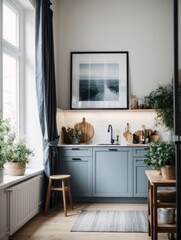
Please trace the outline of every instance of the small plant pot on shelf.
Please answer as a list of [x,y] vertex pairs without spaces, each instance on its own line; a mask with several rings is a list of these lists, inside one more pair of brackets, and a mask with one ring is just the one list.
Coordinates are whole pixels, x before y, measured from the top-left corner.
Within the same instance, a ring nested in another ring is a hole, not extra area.
[[4,166],[6,170],[8,175],[15,176],[20,176],[24,175],[26,169],[26,165],[27,164],[23,163],[7,162]]
[[0,183],[3,183],[4,179],[4,168],[2,167],[0,167]]
[[175,167],[167,166],[163,166],[165,167],[161,167],[161,174],[164,179],[169,180],[175,180],[176,176],[175,175]]
[[72,138],[72,144],[79,144],[79,139],[77,138]]

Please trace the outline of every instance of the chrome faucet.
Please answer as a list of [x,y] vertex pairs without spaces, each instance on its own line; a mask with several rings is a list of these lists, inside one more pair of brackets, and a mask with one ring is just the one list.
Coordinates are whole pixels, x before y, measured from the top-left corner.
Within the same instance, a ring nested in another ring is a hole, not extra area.
[[109,124],[108,127],[108,132],[112,131],[111,132],[111,140],[110,141],[112,145],[114,143],[113,134],[113,130],[112,125]]

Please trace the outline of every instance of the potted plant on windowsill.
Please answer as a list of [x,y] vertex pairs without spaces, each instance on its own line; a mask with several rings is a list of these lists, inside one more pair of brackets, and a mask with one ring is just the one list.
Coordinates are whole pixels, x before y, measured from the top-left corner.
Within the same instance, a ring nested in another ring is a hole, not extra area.
[[149,144],[148,151],[145,155],[145,158],[144,163],[148,166],[149,166],[156,170],[159,170],[163,177],[163,178],[168,179],[175,179],[175,146],[173,142],[169,141],[164,141],[160,142],[152,142]]
[[12,146],[7,146],[6,153],[6,162],[4,166],[7,171],[8,174],[11,175],[17,176],[24,175],[26,168],[26,164],[29,163],[30,157],[34,155],[33,151],[26,146],[25,141],[22,140],[22,141],[16,143],[15,141]]
[[[29,158],[34,155],[32,150],[28,148],[23,140],[19,141],[18,142],[16,138],[16,134],[12,129],[12,127],[8,119],[0,119],[0,166],[6,169],[8,175],[15,175],[20,176],[18,175],[23,175],[25,171],[26,165],[29,161]],[[11,169],[15,167],[15,171]]]
[[0,182],[1,184],[4,180],[4,165],[7,159],[6,158],[4,154],[5,152],[5,146],[8,144],[12,145],[11,144],[14,138],[14,137],[11,133],[11,129],[10,127],[9,120],[0,118]]

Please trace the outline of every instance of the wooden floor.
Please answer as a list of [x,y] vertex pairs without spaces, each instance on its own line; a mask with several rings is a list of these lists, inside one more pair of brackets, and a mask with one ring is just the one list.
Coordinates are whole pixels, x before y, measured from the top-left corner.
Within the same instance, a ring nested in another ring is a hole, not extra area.
[[[12,236],[11,235],[10,240],[70,240],[151,240],[147,233],[114,233],[90,232],[92,233],[86,232],[87,233],[79,232],[70,232],[71,228],[73,225],[81,210],[86,209],[113,209],[122,210],[120,209],[129,210],[136,210],[147,209],[147,204],[116,204],[118,203],[110,204],[92,204],[85,203],[87,204],[78,204],[74,205],[74,210],[68,210],[68,217],[64,217],[63,209],[57,207],[49,210],[46,216],[42,213],[40,213],[24,226]],[[168,239],[166,234],[159,234],[159,240],[164,240]]]

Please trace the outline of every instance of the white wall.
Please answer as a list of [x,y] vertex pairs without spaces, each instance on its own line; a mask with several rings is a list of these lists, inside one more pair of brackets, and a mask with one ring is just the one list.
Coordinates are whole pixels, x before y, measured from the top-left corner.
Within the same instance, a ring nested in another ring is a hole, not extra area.
[[167,0],[89,0],[52,0],[54,12],[54,24],[55,46],[57,88],[58,102],[58,107],[64,109],[69,109],[70,89],[70,51],[120,51],[124,50],[129,51],[129,78],[130,94],[135,94],[139,96],[147,94],[159,84],[170,82],[173,74],[173,1]]
[[156,115],[155,111],[153,110],[144,111],[140,110],[122,111],[115,111],[111,110],[103,111],[104,110],[98,111],[93,110],[91,111],[74,111],[68,110],[64,111],[60,110],[58,112],[58,124],[59,132],[61,137],[60,140],[62,139],[61,126],[70,127],[74,127],[75,124],[82,122],[82,119],[85,118],[87,122],[93,126],[94,130],[94,134],[92,139],[87,144],[108,143],[110,142],[110,134],[108,131],[108,125],[111,124],[113,128],[113,138],[116,139],[116,136],[119,135],[119,144],[124,145],[128,144],[123,135],[125,129],[128,122],[130,126],[130,131],[132,134],[139,130],[143,130],[142,125],[145,125],[146,129],[157,130],[159,137],[160,135],[160,140],[170,140],[169,132],[162,126],[155,127],[155,123],[154,119]]
[[[167,0],[69,0],[52,0],[54,12],[54,31],[56,70],[57,88],[58,107],[62,109],[69,109],[70,89],[70,51],[129,51],[129,93],[139,96],[143,96],[147,94],[159,84],[167,83],[171,80],[173,73],[173,1]],[[147,128],[155,129],[154,122],[155,113],[147,112],[109,111],[58,111],[58,126],[61,133],[61,126],[74,126],[75,123],[81,122],[83,117],[94,126],[95,132],[91,143],[101,142],[105,142],[109,141],[109,133],[107,133],[107,125],[112,123],[115,134],[119,133],[121,145],[126,143],[123,134],[127,121],[130,123],[132,133],[137,130],[141,129],[142,124],[145,124]],[[166,133],[164,127],[160,126],[157,129],[162,139],[167,139]]]

